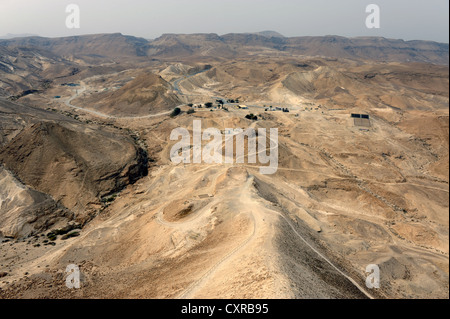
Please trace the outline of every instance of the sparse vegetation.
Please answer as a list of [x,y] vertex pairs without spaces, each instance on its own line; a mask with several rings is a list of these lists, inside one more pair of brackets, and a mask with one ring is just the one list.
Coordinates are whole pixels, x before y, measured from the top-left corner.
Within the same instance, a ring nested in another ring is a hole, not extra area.
[[117,194],[112,194],[112,195],[102,198],[101,201],[102,203],[107,204],[112,202],[117,198]]
[[62,240],[67,240],[67,239],[79,236],[81,234],[77,231],[72,231],[74,232],[71,232],[62,236],[61,239]]
[[52,83],[52,81],[47,79],[42,80],[39,82],[41,82],[41,86],[44,90],[50,88]]
[[181,112],[181,109],[178,107],[176,107],[172,112],[170,115],[171,118],[178,116]]
[[258,116],[253,114],[252,112],[251,114],[247,114],[245,117],[246,119],[253,120],[258,120]]
[[48,239],[51,241],[55,241],[57,239],[57,235],[53,233],[48,233],[50,234],[47,234]]
[[[59,235],[65,235],[75,230],[75,229],[79,229],[83,228],[80,226],[82,225],[76,224],[72,225],[67,225],[66,227],[59,229],[54,230],[48,233],[47,232],[47,236],[48,240],[53,241],[55,241]],[[46,243],[45,239],[44,242],[45,243]]]

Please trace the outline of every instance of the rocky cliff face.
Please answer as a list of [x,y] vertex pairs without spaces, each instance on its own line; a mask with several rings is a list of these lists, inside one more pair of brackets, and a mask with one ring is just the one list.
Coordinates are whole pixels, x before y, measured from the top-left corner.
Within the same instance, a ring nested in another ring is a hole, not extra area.
[[0,209],[0,232],[5,236],[25,236],[47,228],[56,223],[74,219],[82,223],[88,220],[101,209],[105,196],[113,195],[147,174],[147,151],[136,145],[132,138],[109,130],[72,121],[62,121],[56,115],[45,120],[39,120],[40,111],[35,113],[35,118],[31,118],[32,108],[27,108],[27,114],[18,115],[17,124],[14,128],[14,136],[5,135],[0,150],[0,161],[2,165],[0,193],[1,204]]
[[44,231],[53,226],[63,225],[69,221],[74,217],[72,212],[56,201],[50,196],[32,189],[21,183],[9,172],[0,165],[0,237],[12,237],[16,238],[25,237]]
[[60,123],[39,122],[27,127],[0,151],[0,161],[24,183],[43,193],[50,194],[54,199],[75,212],[78,218],[84,219],[89,212],[96,209],[100,199],[105,196],[117,192],[146,174],[147,159],[144,151],[136,146],[131,139],[98,129],[84,128],[74,124]]

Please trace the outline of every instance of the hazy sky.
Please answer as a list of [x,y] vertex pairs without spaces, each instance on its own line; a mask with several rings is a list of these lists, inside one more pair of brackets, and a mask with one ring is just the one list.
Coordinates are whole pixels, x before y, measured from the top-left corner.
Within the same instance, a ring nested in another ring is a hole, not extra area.
[[[222,34],[234,32],[253,32],[267,30],[277,31],[286,36],[323,35],[362,36],[379,36],[409,40],[430,40],[449,43],[449,0],[300,0],[158,0],[0,0],[0,36],[10,33],[15,34],[31,33],[49,37],[99,33],[111,33],[115,32],[148,38],[155,38],[164,33],[213,33]],[[381,29],[366,29],[365,21],[368,14],[365,11],[366,6],[373,3],[381,8]],[[64,24],[68,15],[65,11],[66,6],[72,3],[80,6],[81,29],[68,29]]]

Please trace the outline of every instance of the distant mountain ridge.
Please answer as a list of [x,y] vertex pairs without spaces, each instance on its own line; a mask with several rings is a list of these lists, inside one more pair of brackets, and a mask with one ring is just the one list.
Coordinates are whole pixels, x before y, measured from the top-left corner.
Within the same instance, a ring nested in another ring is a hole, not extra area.
[[265,30],[267,31],[256,32],[252,33],[255,34],[268,37],[273,37],[286,38],[283,35],[275,31],[269,30]]
[[22,34],[14,34],[8,33],[8,34],[0,36],[0,39],[10,39],[24,37],[26,37],[39,36],[35,34],[30,34],[26,33]]
[[123,35],[119,33],[102,34],[75,36],[57,38],[33,37],[16,38],[7,40],[0,40],[0,46],[15,47],[32,47],[43,48],[56,54],[63,56],[98,55],[107,57],[110,56],[120,57],[133,56],[145,56],[148,43],[146,39]]
[[363,37],[349,38],[338,36],[321,36],[285,37],[272,31],[265,31],[258,33],[232,33],[219,36],[215,33],[183,34],[165,34],[153,40],[123,35],[119,33],[76,36],[57,38],[29,37],[0,40],[0,46],[9,47],[37,47],[65,57],[84,56],[119,57],[146,57],[165,58],[193,56],[237,57],[253,51],[274,50],[287,54],[311,56],[319,56],[332,58],[367,59],[390,62],[421,62],[449,65],[449,44],[429,41],[408,41],[382,38],[378,37]]

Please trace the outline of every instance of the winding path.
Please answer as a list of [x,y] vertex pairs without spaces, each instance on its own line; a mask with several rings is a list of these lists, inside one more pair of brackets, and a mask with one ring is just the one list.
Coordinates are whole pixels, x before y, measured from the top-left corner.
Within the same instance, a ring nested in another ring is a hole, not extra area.
[[74,95],[69,98],[65,101],[65,105],[72,108],[87,112],[100,117],[111,119],[142,119],[156,117],[170,114],[172,112],[170,111],[162,112],[160,113],[142,116],[131,117],[123,116],[124,117],[115,116],[96,111],[91,109],[87,109],[79,106],[73,105],[71,102],[78,97],[82,93],[86,91],[86,85],[84,81],[81,81],[81,89],[79,90],[77,89]]
[[[177,299],[188,299],[193,297],[197,291],[206,284],[208,279],[215,273],[217,269],[231,259],[253,240],[257,232],[257,224],[254,210],[252,210],[247,212],[253,223],[253,229],[250,236],[224,256],[210,268],[197,280],[192,283],[182,292],[178,295]],[[308,242],[295,228],[289,220],[281,213],[271,210],[272,213],[277,215],[287,223],[297,237],[315,253],[352,284],[367,297],[370,299],[374,299],[372,295],[368,292],[352,278],[346,274],[325,256],[311,245]],[[247,201],[252,198],[249,193],[251,184],[253,184],[254,176],[250,175],[239,198],[242,201]],[[161,220],[163,216],[159,215],[157,221],[163,225],[172,227],[180,226],[185,223],[171,223]],[[188,223],[194,222],[193,220],[185,222]],[[198,218],[193,219],[197,220]]]
[[[249,211],[248,214],[252,221],[253,227],[252,232],[248,238],[247,238],[236,247],[224,256],[207,271],[197,280],[190,284],[176,299],[191,299],[195,292],[205,285],[209,277],[216,272],[217,269],[232,258],[239,252],[248,244],[253,240],[256,234],[256,222],[253,211]],[[247,195],[249,188],[253,181],[253,177],[249,177],[244,187],[244,192],[241,193],[240,200]]]

